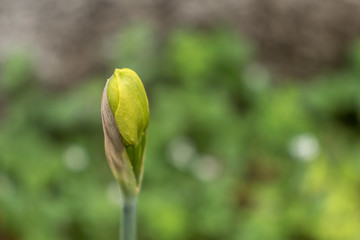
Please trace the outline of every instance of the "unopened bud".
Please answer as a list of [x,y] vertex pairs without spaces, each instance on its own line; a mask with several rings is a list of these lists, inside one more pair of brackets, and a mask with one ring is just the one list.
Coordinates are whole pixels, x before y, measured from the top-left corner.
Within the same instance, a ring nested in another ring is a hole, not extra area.
[[143,171],[144,153],[147,134],[147,129],[149,121],[149,105],[144,87],[138,75],[130,69],[115,69],[114,73],[107,82],[103,92],[101,109],[103,126],[105,141],[105,151],[111,169],[115,177],[119,183],[124,194],[131,196],[136,196],[140,189]]

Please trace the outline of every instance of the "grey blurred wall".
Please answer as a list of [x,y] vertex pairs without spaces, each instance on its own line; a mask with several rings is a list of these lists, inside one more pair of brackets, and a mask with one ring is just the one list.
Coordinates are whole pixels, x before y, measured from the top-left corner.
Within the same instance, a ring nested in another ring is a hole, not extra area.
[[38,73],[44,81],[61,84],[66,83],[80,79],[102,68],[104,61],[107,57],[107,45],[118,31],[129,23],[144,20],[155,25],[160,35],[164,34],[179,26],[191,26],[199,28],[207,28],[215,25],[224,24],[234,28],[251,40],[257,45],[259,58],[275,72],[282,75],[299,76],[304,77],[312,75],[324,69],[341,66],[349,44],[360,32],[360,1],[356,0],[214,0],[140,0],[136,1],[126,0],[65,0],[61,1],[49,0],[0,0],[0,64],[9,53],[21,49],[31,52]]

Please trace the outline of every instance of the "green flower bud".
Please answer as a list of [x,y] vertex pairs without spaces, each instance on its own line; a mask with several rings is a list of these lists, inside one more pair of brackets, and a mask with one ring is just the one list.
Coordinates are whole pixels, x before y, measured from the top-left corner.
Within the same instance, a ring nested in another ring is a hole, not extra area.
[[141,183],[143,170],[144,153],[147,134],[147,129],[149,121],[149,106],[145,90],[141,81],[137,74],[133,70],[126,69],[115,69],[114,74],[108,80],[104,89],[102,100],[102,105],[101,109],[105,142],[105,151],[111,169],[115,177],[119,183],[125,195],[132,196],[136,196],[139,191]]

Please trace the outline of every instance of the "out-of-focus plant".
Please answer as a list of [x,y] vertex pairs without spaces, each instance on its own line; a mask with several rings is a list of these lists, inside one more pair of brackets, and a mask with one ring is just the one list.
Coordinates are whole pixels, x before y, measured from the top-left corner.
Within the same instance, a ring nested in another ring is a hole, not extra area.
[[[359,66],[355,59],[360,59],[360,51],[352,50],[351,62],[342,69],[333,70],[308,81],[280,81],[268,72],[265,66],[253,61],[254,56],[247,52],[248,46],[235,31],[207,29],[178,29],[160,42],[160,36],[145,27],[129,26],[112,52],[118,55],[115,62],[103,64],[128,66],[147,79],[142,79],[148,92],[152,122],[149,126],[146,155],[152,161],[145,161],[146,172],[137,208],[139,221],[138,238],[150,240],[228,239],[233,240],[292,240],[296,239],[329,240],[357,239],[360,235],[359,173],[360,169],[360,95]],[[116,239],[119,206],[118,187],[104,161],[103,133],[99,116],[100,102],[105,76],[99,75],[62,89],[49,87],[38,79],[31,66],[27,55],[16,53],[1,61],[0,82],[0,239],[29,240],[83,240]],[[150,34],[154,38],[156,49],[148,42]]]
[[116,69],[111,78],[109,78],[104,89],[101,107],[102,120],[105,139],[105,150],[107,159],[114,176],[118,182],[124,199],[121,240],[132,240],[136,239],[136,206],[137,196],[140,190],[141,183],[143,172],[144,153],[147,134],[147,129],[149,121],[149,105],[144,87],[140,79],[136,73],[129,69]]

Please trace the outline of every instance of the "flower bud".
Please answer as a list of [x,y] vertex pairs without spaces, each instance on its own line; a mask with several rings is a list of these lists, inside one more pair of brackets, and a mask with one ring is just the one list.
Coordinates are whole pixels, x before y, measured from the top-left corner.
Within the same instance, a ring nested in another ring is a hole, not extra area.
[[143,170],[144,153],[147,134],[147,129],[149,121],[149,105],[144,87],[140,79],[136,73],[130,69],[115,69],[114,73],[107,82],[103,92],[101,108],[103,126],[105,142],[105,151],[110,167],[124,194],[128,196],[136,196],[139,191],[141,183]]

